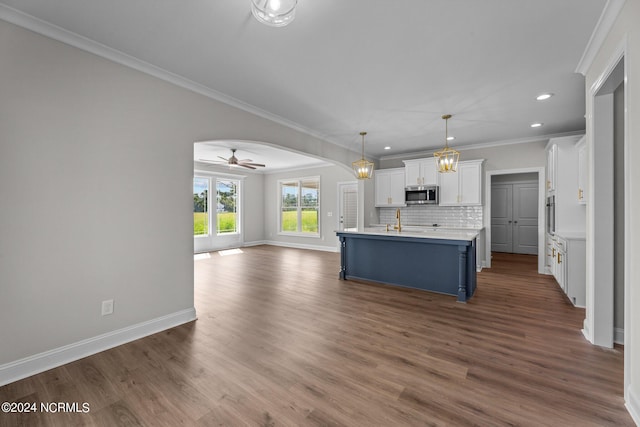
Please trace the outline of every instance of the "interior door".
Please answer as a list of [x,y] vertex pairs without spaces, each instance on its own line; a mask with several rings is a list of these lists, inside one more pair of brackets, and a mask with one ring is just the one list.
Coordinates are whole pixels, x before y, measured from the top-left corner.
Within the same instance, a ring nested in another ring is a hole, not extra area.
[[339,203],[339,222],[338,227],[340,231],[357,231],[358,223],[357,224],[358,216],[358,187],[357,183],[338,183]]
[[536,255],[538,243],[538,186],[536,182],[522,182],[520,183],[498,183],[492,185],[491,202],[491,236],[492,242],[491,251]]
[[512,251],[515,253],[536,255],[538,252],[538,188],[536,183],[523,183],[521,184],[513,184],[513,246]]
[[513,252],[513,229],[512,225],[513,217],[513,184],[492,184],[491,201],[491,250],[497,252]]

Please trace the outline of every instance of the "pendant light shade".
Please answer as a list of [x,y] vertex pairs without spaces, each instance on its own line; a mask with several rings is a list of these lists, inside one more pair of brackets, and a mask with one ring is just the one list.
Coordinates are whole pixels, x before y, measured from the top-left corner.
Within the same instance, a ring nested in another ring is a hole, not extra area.
[[275,27],[282,27],[288,25],[295,17],[295,9],[297,4],[297,0],[251,0],[251,11],[255,18],[260,22],[267,25]]
[[448,121],[452,116],[448,114],[441,117],[445,120],[445,147],[441,150],[434,153],[434,158],[436,162],[436,167],[439,172],[442,173],[456,172],[460,154],[457,150],[448,147]]
[[362,157],[360,160],[352,162],[352,167],[354,172],[357,179],[371,179],[373,175],[374,163],[369,161],[365,159],[364,154],[364,138],[367,132],[359,132],[362,137]]

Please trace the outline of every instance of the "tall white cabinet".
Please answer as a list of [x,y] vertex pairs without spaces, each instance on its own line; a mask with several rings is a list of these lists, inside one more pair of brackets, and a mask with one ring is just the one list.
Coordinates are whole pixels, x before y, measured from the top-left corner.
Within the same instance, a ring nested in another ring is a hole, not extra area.
[[555,233],[547,233],[546,252],[546,265],[549,273],[553,275],[561,288],[575,306],[585,307],[586,279],[586,208],[586,152],[583,144],[584,136],[578,136],[551,138],[546,148],[547,161],[546,180],[546,197],[553,197],[555,201]]

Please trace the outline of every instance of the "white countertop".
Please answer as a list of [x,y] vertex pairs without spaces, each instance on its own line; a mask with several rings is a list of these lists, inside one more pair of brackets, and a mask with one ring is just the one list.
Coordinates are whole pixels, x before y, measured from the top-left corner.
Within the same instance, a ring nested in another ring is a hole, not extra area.
[[389,236],[433,239],[470,241],[478,236],[479,231],[472,229],[450,229],[419,226],[403,226],[401,233],[391,228],[387,233],[386,226],[380,226],[378,227],[368,227],[361,231],[340,231],[340,233]]
[[586,232],[580,231],[556,231],[554,235],[564,239],[586,240]]

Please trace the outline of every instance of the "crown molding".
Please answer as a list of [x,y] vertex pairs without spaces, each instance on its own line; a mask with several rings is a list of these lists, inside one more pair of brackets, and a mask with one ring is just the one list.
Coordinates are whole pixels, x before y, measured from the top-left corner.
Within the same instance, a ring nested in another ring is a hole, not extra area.
[[[524,144],[533,142],[546,141],[552,138],[581,135],[585,133],[584,130],[561,133],[543,135],[535,137],[530,137],[512,140],[506,140],[457,146],[449,146],[458,150],[466,150],[488,148],[510,145]],[[441,148],[439,147],[433,149],[416,152],[408,152],[391,155],[380,157],[380,160],[406,159],[407,157],[416,158],[420,156],[428,157],[433,155],[434,152],[439,150]]]
[[28,14],[0,3],[0,19],[55,40],[144,73],[191,91],[281,125],[346,149],[348,149],[324,134],[318,132],[292,121],[210,88],[117,50]]
[[608,0],[593,31],[581,58],[574,72],[584,75],[585,76],[599,50],[614,24],[616,19],[625,3],[625,0]]

